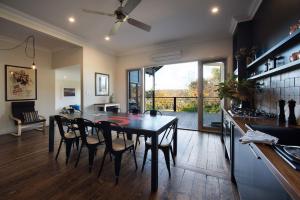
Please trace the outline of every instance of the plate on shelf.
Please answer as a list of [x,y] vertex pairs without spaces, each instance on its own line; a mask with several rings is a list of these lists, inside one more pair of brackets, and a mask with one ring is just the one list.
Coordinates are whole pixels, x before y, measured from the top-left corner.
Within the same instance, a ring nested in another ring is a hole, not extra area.
[[286,153],[290,156],[299,161],[300,161],[300,146],[284,146],[283,148]]

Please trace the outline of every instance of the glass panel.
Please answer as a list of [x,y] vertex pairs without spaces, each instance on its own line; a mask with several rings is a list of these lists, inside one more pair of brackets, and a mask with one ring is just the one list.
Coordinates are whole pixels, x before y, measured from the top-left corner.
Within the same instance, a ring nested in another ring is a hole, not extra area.
[[130,82],[133,83],[139,83],[139,71],[137,70],[133,71],[130,71]]
[[221,62],[215,62],[213,63],[207,63],[203,65],[203,106],[202,104],[203,110],[203,114],[202,112],[203,118],[203,127],[214,128],[220,128],[221,122],[221,111],[220,100],[218,97],[218,93],[216,92],[217,86],[220,83],[221,79],[221,68],[225,65]]
[[141,97],[142,91],[141,93],[142,89],[140,81],[140,70],[131,70],[133,71],[128,71],[128,107],[128,111],[134,108],[140,109],[141,111],[141,102],[142,95]]
[[221,71],[220,64],[218,63],[211,63],[213,64],[204,65],[203,70],[203,96],[206,97],[218,97],[218,95],[216,91],[217,87],[221,80]]
[[204,98],[203,101],[203,126],[206,127],[219,128],[221,124],[221,109],[220,102],[219,98]]

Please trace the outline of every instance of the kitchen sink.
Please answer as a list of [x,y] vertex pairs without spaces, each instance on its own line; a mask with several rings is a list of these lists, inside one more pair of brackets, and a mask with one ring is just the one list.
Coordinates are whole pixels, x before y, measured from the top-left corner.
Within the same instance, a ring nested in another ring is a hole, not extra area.
[[278,127],[263,125],[255,125],[249,124],[251,125],[247,125],[254,130],[257,130],[268,134],[278,138],[279,139],[278,144],[285,145],[300,146],[300,128],[290,128]]

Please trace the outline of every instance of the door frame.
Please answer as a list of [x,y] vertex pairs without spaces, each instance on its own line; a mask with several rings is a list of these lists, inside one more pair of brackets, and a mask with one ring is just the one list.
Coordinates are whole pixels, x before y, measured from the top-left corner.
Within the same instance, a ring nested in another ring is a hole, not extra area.
[[[223,62],[224,64],[223,70],[222,68],[221,71],[221,81],[224,81],[226,78],[227,65],[228,59],[226,58],[217,58],[213,59],[208,59],[198,60],[198,81],[199,79],[198,87],[198,130],[202,132],[219,133],[221,133],[221,126],[220,128],[216,128],[204,127],[203,124],[203,88],[204,90],[203,83],[203,65],[207,63],[219,62]],[[224,101],[220,99],[221,107],[224,105]]]

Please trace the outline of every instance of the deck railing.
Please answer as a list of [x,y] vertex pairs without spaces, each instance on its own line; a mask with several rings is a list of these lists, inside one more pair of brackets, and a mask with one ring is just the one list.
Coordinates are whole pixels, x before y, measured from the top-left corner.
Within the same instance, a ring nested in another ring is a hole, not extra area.
[[182,112],[180,111],[187,112],[197,112],[198,98],[199,97],[146,97],[145,100],[145,105],[146,109],[153,109],[164,111],[169,111],[178,112],[176,111]]

